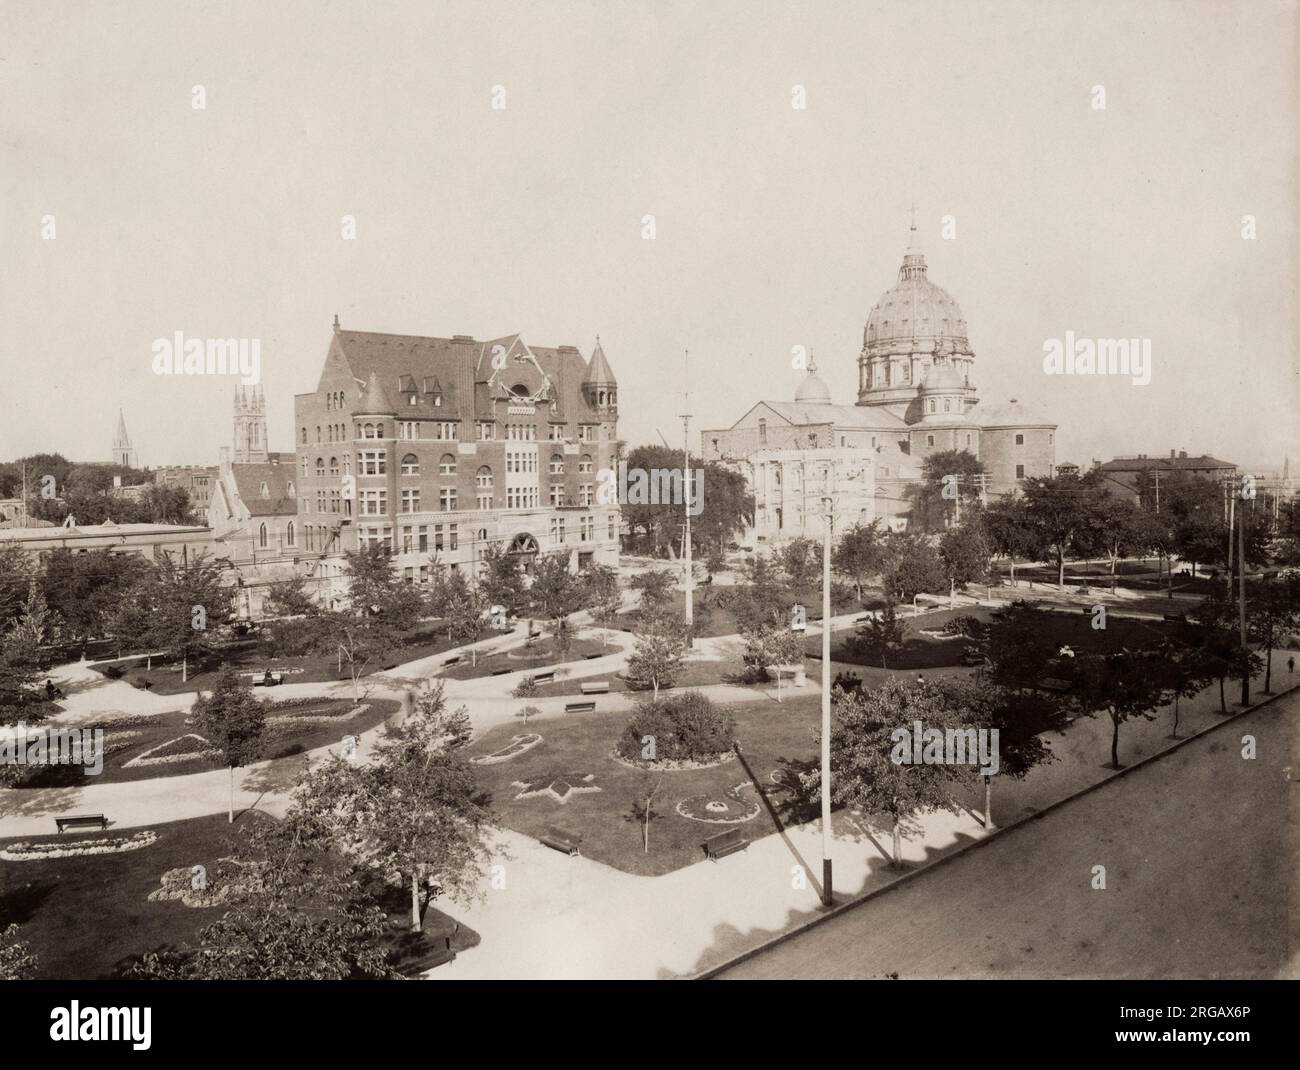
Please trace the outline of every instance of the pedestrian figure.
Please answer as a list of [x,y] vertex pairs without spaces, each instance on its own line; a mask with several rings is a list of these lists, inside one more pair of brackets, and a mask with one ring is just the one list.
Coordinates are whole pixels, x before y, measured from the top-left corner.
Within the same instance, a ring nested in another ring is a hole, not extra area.
[[1295,666],[1295,656],[1290,656],[1287,663],[1289,673],[1293,673]]

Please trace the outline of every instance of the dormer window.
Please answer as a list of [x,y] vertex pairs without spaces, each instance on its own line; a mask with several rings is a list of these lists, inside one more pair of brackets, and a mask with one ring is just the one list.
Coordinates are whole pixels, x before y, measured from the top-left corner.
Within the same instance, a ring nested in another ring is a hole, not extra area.
[[263,498],[269,498],[269,485],[265,482],[260,483],[260,496]]

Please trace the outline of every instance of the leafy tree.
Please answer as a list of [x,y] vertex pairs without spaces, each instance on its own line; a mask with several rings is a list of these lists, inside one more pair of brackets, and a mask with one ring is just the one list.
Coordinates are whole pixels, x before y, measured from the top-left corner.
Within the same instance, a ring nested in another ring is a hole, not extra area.
[[1034,690],[1044,677],[1049,676],[1057,654],[1057,648],[1045,623],[1044,613],[1024,601],[1017,601],[994,611],[981,639],[981,648],[986,660],[984,676],[990,684],[1022,692]]
[[296,575],[286,580],[275,581],[268,585],[267,594],[263,602],[264,613],[274,617],[306,616],[317,612],[319,605],[307,590],[305,577]]
[[230,593],[224,578],[225,565],[210,560],[203,553],[184,559],[165,551],[156,562],[152,580],[140,593],[152,620],[145,623],[147,640],[155,639],[182,661],[182,682],[187,681],[189,663],[212,652],[214,644],[214,628],[229,621],[231,614]]
[[[586,589],[585,602],[590,608],[593,619],[604,628],[608,629],[613,627],[622,608],[622,592],[617,570],[611,567],[597,564],[592,566],[588,571],[585,578]],[[608,645],[608,632],[604,636],[604,642]]]
[[1016,585],[1015,566],[1017,557],[1035,558],[1046,549],[1041,545],[1038,531],[1028,516],[1025,500],[1019,497],[1008,497],[995,502],[981,515],[991,551],[996,555],[1009,560],[1012,587]]
[[763,625],[741,633],[746,645],[743,657],[746,664],[766,680],[769,669],[775,670],[777,678],[777,689],[779,701],[782,666],[790,665],[801,666],[804,658],[803,640],[798,634],[786,629]]
[[1024,483],[1025,517],[1034,533],[1034,541],[1051,554],[1057,565],[1059,590],[1064,590],[1065,563],[1068,558],[1080,556],[1091,548],[1096,529],[1096,516],[1108,494],[1095,472],[1085,476],[1063,475],[1052,478],[1027,478]]
[[728,607],[732,610],[741,632],[765,626],[780,626],[787,622],[795,599],[780,581],[776,566],[770,557],[756,553],[752,559],[745,562],[746,583],[736,585],[726,595]]
[[660,614],[641,626],[642,630],[635,636],[634,650],[628,661],[626,676],[628,680],[642,687],[651,686],[656,701],[660,688],[672,688],[686,651],[686,630],[684,621],[672,614]]
[[392,556],[382,543],[371,543],[358,550],[346,552],[344,568],[348,581],[350,602],[354,613],[366,618],[385,617],[397,631],[406,631],[416,622],[421,606],[421,596],[412,586],[404,582],[392,565]]
[[892,532],[886,537],[882,581],[887,601],[910,602],[916,594],[940,589],[947,582],[943,566],[930,542],[926,537],[907,532]]
[[1120,726],[1126,722],[1138,718],[1151,720],[1167,699],[1166,676],[1160,669],[1160,656],[1152,652],[1123,650],[1115,653],[1095,655],[1080,655],[1070,660],[1074,685],[1073,700],[1080,712],[1090,716],[1099,709],[1105,709],[1112,723],[1111,760],[1113,769],[1121,769],[1118,752]]
[[130,978],[172,980],[330,980],[396,977],[385,942],[389,922],[364,874],[329,854],[331,824],[301,803],[301,784],[283,821],[254,821],[233,855],[218,864],[223,875],[239,884],[223,917],[201,929],[197,943],[146,954],[126,972]]
[[[442,620],[448,639],[459,644],[475,642],[480,633],[484,614],[489,608],[479,585],[471,584],[462,571],[435,567],[432,584],[428,596],[428,605],[432,612]],[[476,651],[471,650],[472,660],[476,665]]]
[[[700,466],[697,462],[691,462],[694,470],[693,480],[699,480],[702,509],[699,515],[692,517],[692,542],[710,550],[706,560],[711,574],[718,571],[716,554],[722,555],[728,542],[753,522],[755,512],[754,499],[742,474],[712,462]],[[721,567],[725,567],[725,558]]]
[[585,607],[588,590],[583,578],[570,571],[568,553],[559,552],[540,556],[537,561],[530,593],[533,607],[538,614],[551,622],[552,630],[558,641],[561,632],[565,631],[568,616]]
[[959,526],[950,527],[939,539],[938,556],[950,586],[950,606],[955,608],[955,593],[958,588],[964,590],[971,583],[986,581],[989,576],[991,552],[981,524],[978,520],[970,520]]
[[515,688],[511,691],[512,697],[519,699],[524,699],[536,697],[541,687],[530,673],[523,677]]
[[655,799],[661,794],[665,778],[661,775],[657,777],[645,772],[639,781],[630,816],[641,825],[643,844],[643,853],[649,854],[649,834],[651,821],[662,815],[654,807]]
[[[959,500],[963,513],[967,507],[975,508],[981,496],[976,477],[984,473],[984,464],[968,450],[941,450],[927,456],[922,465],[922,480],[907,489],[907,496],[912,500],[912,529],[923,532],[937,532],[956,521]],[[945,486],[952,488],[946,492],[953,497],[945,496]]]
[[1110,588],[1113,595],[1117,587],[1117,565],[1120,558],[1132,555],[1145,548],[1145,539],[1152,533],[1149,526],[1142,523],[1140,510],[1129,500],[1108,494],[1105,498],[1097,501],[1094,507],[1092,544],[1101,550],[1108,559],[1110,567]]
[[0,633],[6,631],[22,615],[31,580],[35,572],[28,554],[15,544],[0,541]]
[[1172,567],[1172,556],[1175,551],[1175,541],[1169,515],[1142,510],[1137,510],[1133,516],[1130,530],[1131,548],[1139,554],[1153,554],[1157,557],[1158,571],[1157,582],[1162,566],[1166,566],[1168,597],[1173,598]]
[[1247,631],[1249,639],[1262,649],[1265,675],[1264,694],[1271,693],[1271,655],[1276,646],[1288,635],[1300,626],[1300,584],[1295,577],[1265,579],[1253,584],[1247,598]]
[[820,593],[822,569],[822,556],[820,543],[806,537],[799,537],[786,541],[777,553],[778,564],[788,581],[794,595],[801,601],[807,602]]
[[[861,811],[864,815],[881,814],[889,819],[893,835],[892,864],[900,864],[900,840],[906,822],[915,812],[944,809],[957,813],[960,806],[953,793],[959,771],[955,767],[939,764],[903,764],[893,761],[898,730],[912,731],[915,722],[942,730],[953,723],[951,704],[943,690],[928,682],[908,686],[891,677],[879,689],[837,692],[830,744],[833,802]],[[808,772],[808,777],[820,780],[820,769]]]
[[629,587],[640,592],[640,610],[642,614],[654,614],[668,604],[676,583],[675,578],[672,573],[666,570],[650,570],[633,575],[628,582]]
[[832,568],[853,583],[857,594],[860,599],[867,580],[871,576],[879,574],[883,565],[884,555],[883,539],[878,520],[866,524],[856,524],[845,531],[832,552]]
[[870,657],[879,657],[883,668],[888,668],[888,657],[891,652],[902,649],[906,639],[906,624],[898,619],[893,602],[887,602],[883,609],[858,625],[855,635],[849,642],[849,648],[856,653]]
[[337,756],[315,768],[303,781],[294,799],[331,847],[357,862],[411,888],[411,930],[420,930],[420,884],[431,877],[456,900],[470,901],[491,855],[487,843],[490,821],[485,797],[460,749],[472,734],[464,707],[448,713],[441,683],[419,696],[410,717],[378,742],[371,763],[357,766]]
[[11,922],[0,934],[0,980],[29,980],[35,977],[37,961],[26,942],[19,938],[19,926]]
[[501,543],[490,543],[480,555],[481,572],[479,584],[488,605],[502,605],[510,615],[517,615],[524,605],[527,598],[523,574],[516,558]]
[[67,549],[57,549],[47,557],[41,583],[46,602],[63,622],[66,631],[74,637],[83,639],[106,635],[116,606],[136,597],[137,589],[145,586],[150,566],[144,558],[134,554],[121,554],[102,549],[77,554]]
[[1177,739],[1180,720],[1180,704],[1182,698],[1192,698],[1211,682],[1213,677],[1199,655],[1199,651],[1172,637],[1166,636],[1159,646],[1160,659],[1155,668],[1160,673],[1164,690],[1173,700],[1172,738]]
[[[1219,683],[1221,713],[1227,714],[1225,683],[1228,677],[1248,678],[1263,668],[1262,660],[1241,643],[1238,606],[1227,591],[1216,586],[1192,613],[1193,619],[1201,625],[1198,650],[1198,656],[1205,671]],[[1248,617],[1247,628],[1248,638],[1250,626]]]
[[0,637],[0,724],[4,724],[41,719],[38,706],[44,697],[33,689],[39,675],[38,648],[24,635],[21,622]]
[[234,779],[235,769],[250,764],[261,755],[266,724],[265,706],[256,699],[234,670],[227,668],[219,673],[210,695],[195,700],[192,716],[196,725],[219,755],[221,764],[228,767],[230,788],[228,822],[233,825]]

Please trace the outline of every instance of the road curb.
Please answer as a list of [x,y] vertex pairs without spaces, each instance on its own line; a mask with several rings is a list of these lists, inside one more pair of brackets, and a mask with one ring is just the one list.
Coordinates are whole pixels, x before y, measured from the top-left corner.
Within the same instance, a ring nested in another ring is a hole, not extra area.
[[806,921],[710,968],[696,973],[679,975],[677,980],[708,980],[727,970],[778,946],[840,915],[905,885],[917,878],[1000,839],[1004,834],[1013,832],[1043,818],[1058,809],[1098,790],[1129,774],[1176,752],[1184,746],[1225,728],[1241,718],[1273,703],[1300,689],[1300,684],[1294,684],[1284,690],[1226,716],[1220,714],[1221,720],[1173,743],[1168,747],[1108,775],[1103,779],[1062,798],[1033,814],[997,828],[985,836],[904,874],[884,886],[865,892],[854,898],[834,906]]

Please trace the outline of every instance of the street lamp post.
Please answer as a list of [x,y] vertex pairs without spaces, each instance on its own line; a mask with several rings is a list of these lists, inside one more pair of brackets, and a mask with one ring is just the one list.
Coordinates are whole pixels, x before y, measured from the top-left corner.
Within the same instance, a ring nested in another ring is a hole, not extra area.
[[831,849],[831,758],[830,754],[831,726],[830,624],[831,618],[830,569],[834,500],[831,494],[823,496],[824,522],[822,577],[823,585],[822,608],[821,749],[822,880],[823,884],[822,901],[825,906],[833,906],[833,883]]

